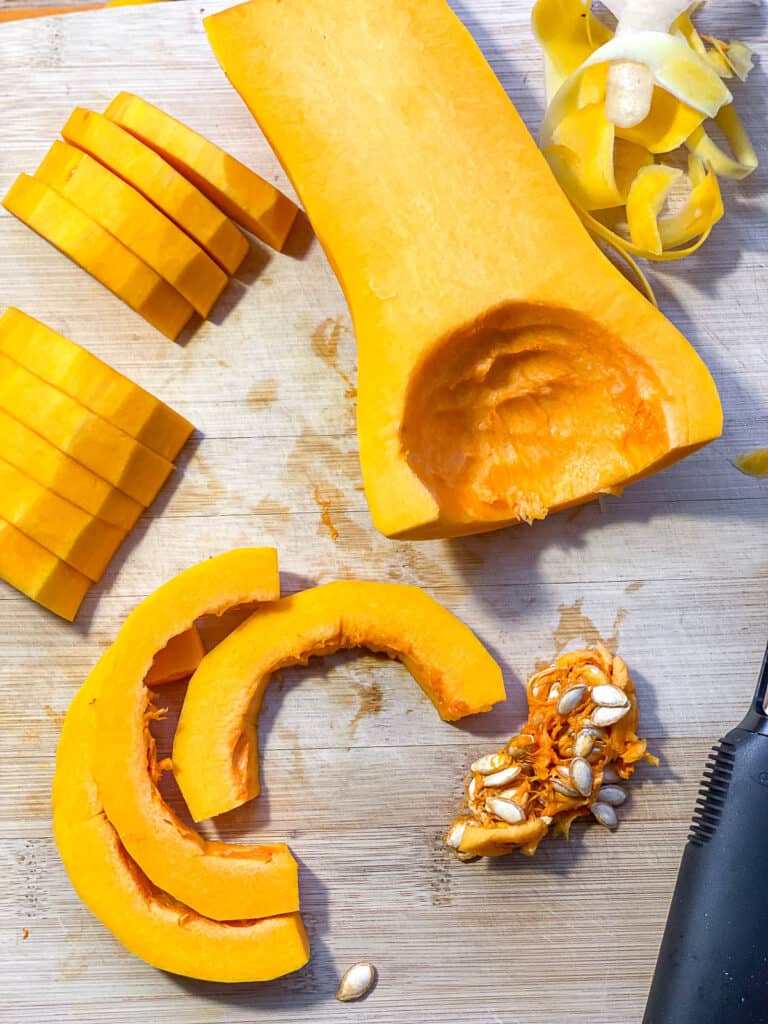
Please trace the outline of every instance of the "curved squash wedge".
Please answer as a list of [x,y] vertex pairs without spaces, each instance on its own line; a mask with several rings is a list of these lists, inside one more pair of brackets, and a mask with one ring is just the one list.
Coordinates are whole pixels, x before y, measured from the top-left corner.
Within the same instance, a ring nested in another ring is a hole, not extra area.
[[206,317],[228,283],[228,276],[191,238],[136,190],[93,158],[65,142],[55,141],[33,176],[54,189],[113,235],[178,291],[202,317]]
[[247,254],[249,246],[248,240],[232,221],[190,182],[151,149],[101,114],[76,107],[62,130],[62,136],[66,141],[91,155],[141,193],[189,235],[228,273],[234,274]]
[[194,312],[193,307],[165,280],[99,224],[46,184],[22,173],[16,180],[3,200],[3,206],[21,221],[86,271],[169,339],[175,340]]
[[73,620],[91,584],[91,580],[61,560],[0,517],[0,578],[37,603],[68,621]]
[[204,916],[217,920],[249,919],[296,911],[299,905],[297,864],[285,844],[249,846],[207,841],[181,822],[162,799],[153,777],[154,746],[148,722],[156,713],[150,705],[150,694],[143,681],[158,654],[171,638],[187,630],[202,615],[213,614],[241,604],[274,600],[280,595],[276,551],[272,548],[233,550],[183,571],[138,605],[125,622],[113,646],[91,673],[99,690],[94,772],[105,812],[131,857],[156,886]]
[[60,855],[74,888],[87,907],[131,952],[159,969],[204,980],[222,982],[264,981],[300,969],[309,959],[309,943],[299,913],[259,920],[222,923],[205,918],[157,889],[129,856],[104,811],[93,774],[99,694],[98,680],[93,676],[78,691],[67,713],[58,746],[53,789],[53,831]]
[[305,664],[312,656],[329,654],[343,648],[366,647],[402,661],[434,704],[443,720],[450,721],[486,710],[506,697],[500,668],[469,628],[419,588],[404,585],[354,581],[340,581],[303,591],[255,613],[205,657],[190,682],[177,729],[173,752],[174,774],[195,820],[203,820],[238,806],[259,793],[257,734],[257,719],[263,696],[275,671],[288,665]]
[[298,212],[296,205],[276,188],[238,160],[181,122],[139,97],[123,91],[112,101],[105,112],[105,116],[152,148],[194,184],[230,217],[277,250],[282,249]]
[[131,530],[144,510],[142,505],[58,449],[48,441],[0,409],[0,451],[6,461],[28,475],[39,484],[84,510],[125,532]]
[[146,507],[152,502],[173,468],[173,464],[148,448],[0,352],[0,408],[49,441],[62,451],[119,488]]
[[195,428],[190,422],[157,398],[112,368],[87,350],[20,310],[10,306],[0,319],[0,351],[169,461],[175,458]]
[[713,379],[686,339],[605,259],[574,212],[484,56],[444,0],[255,0],[207,17],[205,27],[219,63],[256,118],[293,182],[348,299],[359,347],[358,425],[364,484],[375,525],[388,537],[423,538],[470,534],[536,518],[624,486],[675,461],[720,435],[723,416]]
[[0,457],[0,517],[94,581],[99,581],[126,533],[93,516],[50,491]]

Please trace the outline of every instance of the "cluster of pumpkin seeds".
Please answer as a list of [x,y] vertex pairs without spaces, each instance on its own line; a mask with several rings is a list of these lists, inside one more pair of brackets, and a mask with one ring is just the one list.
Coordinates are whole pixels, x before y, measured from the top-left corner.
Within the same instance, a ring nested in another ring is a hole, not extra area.
[[[627,795],[621,784],[631,776],[636,762],[647,755],[645,742],[634,734],[638,718],[635,693],[624,662],[601,646],[561,656],[554,664],[535,674],[528,682],[529,718],[522,730],[499,751],[480,757],[471,766],[465,782],[465,812],[454,821],[445,840],[460,860],[472,860],[478,855],[497,855],[518,848],[531,854],[552,825],[567,833],[575,817],[591,814],[601,825],[613,830],[618,824],[617,809],[623,805]],[[538,822],[538,828],[505,828]]]

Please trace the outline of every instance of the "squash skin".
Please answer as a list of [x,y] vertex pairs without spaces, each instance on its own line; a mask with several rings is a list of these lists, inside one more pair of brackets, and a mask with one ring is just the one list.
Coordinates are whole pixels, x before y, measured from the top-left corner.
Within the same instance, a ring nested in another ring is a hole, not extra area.
[[300,969],[309,959],[309,944],[299,913],[249,922],[219,923],[201,916],[155,888],[128,855],[105,814],[93,773],[93,762],[99,693],[98,681],[93,676],[79,689],[67,713],[58,746],[53,787],[53,830],[59,852],[72,884],[82,901],[127,949],[158,969],[213,982],[264,981]]
[[177,412],[79,345],[14,307],[9,307],[0,319],[0,351],[126,433],[168,461],[173,461],[194,430],[193,425]]
[[95,582],[101,578],[118,547],[125,537],[125,533],[84,511],[40,485],[28,476],[0,457],[0,516],[28,536]]
[[228,283],[228,277],[214,261],[184,232],[136,190],[93,158],[66,143],[56,140],[33,176],[54,189],[113,235],[181,294],[204,319]]
[[[210,16],[204,21],[211,45],[228,77],[256,118],[293,182],[349,302],[359,347],[358,426],[363,477],[374,524],[389,537],[419,539],[476,533],[530,520],[619,488],[674,461],[720,435],[723,419],[716,388],[705,366],[679,332],[635,291],[592,242],[478,47],[443,0],[374,0],[350,7],[339,0],[255,0]],[[464,434],[439,419],[440,402],[426,403],[425,394],[437,367],[443,373],[438,401],[465,392]],[[536,413],[541,390],[560,380],[552,367],[560,358],[579,367],[570,387],[560,386],[543,435]],[[535,467],[540,437],[550,440],[553,468],[520,481],[516,459]],[[489,452],[464,447],[481,436],[485,416],[497,434]],[[600,434],[602,396],[610,396],[616,379],[622,394]],[[544,365],[540,375],[520,373],[514,361],[525,351]],[[436,456],[469,455],[453,479]],[[588,402],[577,404],[582,385],[593,380]],[[644,421],[653,419],[652,441],[644,446]],[[557,447],[556,437],[570,431],[575,443]],[[591,357],[596,376],[583,376]],[[476,358],[462,361],[465,346]],[[631,450],[620,459],[625,437]]]
[[23,173],[16,180],[3,200],[3,206],[25,224],[75,262],[170,340],[176,339],[193,314],[193,308],[173,287],[100,225],[47,185]]
[[310,657],[361,646],[402,660],[446,722],[489,710],[493,704],[506,698],[500,667],[468,627],[416,586],[358,581],[338,581],[301,592],[254,613],[205,657],[191,680],[179,720],[173,750],[174,774],[194,819],[199,821],[236,807],[259,794],[257,724],[262,698],[275,671],[288,665],[307,663]]
[[4,355],[0,352],[0,409],[41,435],[63,452],[126,493],[146,507],[152,502],[173,469],[173,464],[163,458]]
[[131,530],[144,510],[142,505],[58,449],[48,441],[0,409],[0,450],[5,460],[51,491],[87,512],[127,533]]
[[105,115],[158,153],[189,180],[230,217],[275,249],[282,250],[298,213],[298,207],[281,192],[245,165],[187,126],[141,98],[123,91],[108,106]]
[[192,184],[151,149],[102,115],[82,108],[75,108],[62,130],[62,136],[70,144],[86,152],[103,164],[147,198],[189,235],[229,274],[235,274],[250,248],[248,240],[232,221]]
[[216,613],[237,605],[278,598],[279,586],[276,551],[270,548],[233,550],[187,569],[142,602],[126,620],[113,646],[91,672],[99,691],[94,773],[105,812],[131,857],[156,886],[208,918],[223,921],[266,917],[296,911],[299,906],[297,864],[285,844],[236,845],[207,841],[179,820],[161,798],[152,776],[153,741],[149,732],[150,695],[143,682],[157,652],[164,648],[169,639],[188,629],[201,615]]
[[67,621],[73,621],[86,594],[91,585],[91,580],[58,558],[4,520],[0,518],[0,578],[29,598]]

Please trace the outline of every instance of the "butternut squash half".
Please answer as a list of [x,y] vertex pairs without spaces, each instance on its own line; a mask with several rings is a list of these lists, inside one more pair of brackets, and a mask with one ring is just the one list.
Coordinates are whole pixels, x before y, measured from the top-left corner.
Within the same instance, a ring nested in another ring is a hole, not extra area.
[[501,669],[470,629],[418,587],[361,581],[341,581],[299,592],[255,613],[205,657],[190,682],[175,737],[173,759],[175,777],[195,820],[206,819],[238,806],[259,794],[257,724],[261,701],[275,671],[289,665],[306,664],[311,656],[327,655],[343,648],[366,647],[402,661],[434,704],[442,720],[451,721],[490,709],[493,704],[506,698]]
[[375,525],[389,537],[424,538],[474,533],[536,518],[624,486],[675,461],[719,435],[723,417],[715,385],[705,366],[682,335],[626,281],[592,242],[479,48],[444,0],[255,0],[210,16],[205,22],[211,45],[229,79],[249,107],[287,170],[336,272],[350,307],[359,346],[358,424],[364,484]]
[[61,131],[66,141],[91,155],[140,192],[200,245],[229,274],[235,273],[248,252],[249,242],[233,222],[190,182],[151,149],[101,114],[76,107]]
[[5,520],[0,517],[0,578],[37,603],[68,621],[73,621],[91,584],[89,578],[58,558]]
[[266,917],[299,910],[297,864],[285,844],[235,845],[207,841],[177,818],[162,798],[155,783],[154,746],[148,723],[155,714],[144,680],[156,656],[173,637],[188,630],[200,616],[219,612],[241,604],[274,600],[280,596],[276,552],[270,548],[233,550],[190,568],[168,582],[140,604],[126,620],[114,644],[91,673],[98,691],[94,772],[104,810],[130,856],[155,885],[202,915],[220,921]]
[[10,306],[0,319],[0,351],[169,461],[175,458],[195,428],[191,423],[164,403],[76,343],[64,337],[22,311]]
[[146,507],[150,504],[173,469],[173,464],[114,426],[0,352],[0,408],[108,482],[119,488]]
[[64,142],[55,141],[33,176],[53,188],[113,235],[178,291],[203,318],[207,316],[229,281],[227,275],[191,238],[135,189],[90,156]]
[[20,174],[3,200],[3,207],[86,271],[169,339],[175,340],[194,312],[193,307],[165,280],[99,224],[46,184],[25,174]]
[[154,886],[129,855],[104,810],[94,776],[99,684],[94,675],[78,691],[67,713],[58,746],[53,787],[53,830],[59,853],[76,892],[88,908],[128,950],[159,969],[204,980],[220,982],[264,981],[300,969],[309,959],[309,945],[300,915],[295,913],[258,920],[213,921],[196,913]]
[[112,101],[105,112],[106,116],[156,151],[194,184],[231,218],[255,234],[258,238],[278,250],[282,249],[299,210],[289,198],[238,160],[192,129],[138,96],[123,91]]
[[143,511],[142,505],[58,449],[43,437],[0,409],[0,451],[6,461],[28,475],[39,484],[87,512],[102,519],[126,533],[131,530]]

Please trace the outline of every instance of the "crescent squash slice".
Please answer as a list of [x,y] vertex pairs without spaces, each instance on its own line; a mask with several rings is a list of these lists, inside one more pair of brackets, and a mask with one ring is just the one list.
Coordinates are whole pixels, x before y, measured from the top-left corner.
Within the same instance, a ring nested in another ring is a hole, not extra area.
[[298,912],[259,920],[213,921],[193,911],[154,886],[130,856],[104,811],[94,776],[99,680],[93,674],[75,697],[67,713],[59,743],[53,787],[54,833],[59,852],[74,888],[87,907],[130,951],[158,969],[205,980],[220,982],[264,981],[299,969],[309,958],[308,940]]
[[90,678],[98,691],[93,770],[104,810],[128,853],[154,885],[204,916],[221,921],[267,917],[299,910],[297,864],[284,844],[238,845],[207,841],[186,825],[168,807],[157,788],[154,743],[148,725],[158,714],[144,681],[157,653],[165,648],[170,639],[188,630],[199,617],[257,601],[272,601],[280,597],[276,550],[269,548],[233,550],[187,569],[146,598],[127,618],[113,646],[95,667]]
[[423,538],[475,533],[537,518],[608,492],[664,467],[720,435],[723,417],[715,385],[706,367],[677,329],[643,298],[597,248],[558,185],[506,93],[467,30],[443,0],[255,0],[209,16],[205,22],[211,45],[227,76],[253,113],[294,183],[349,302],[358,342],[359,374],[358,425],[364,483],[374,522],[388,537]]
[[174,774],[194,819],[202,820],[238,806],[259,793],[257,735],[257,719],[263,696],[275,671],[289,665],[306,664],[310,657],[329,654],[343,648],[366,647],[402,661],[447,722],[488,710],[494,703],[506,699],[501,669],[470,629],[418,587],[362,581],[339,581],[300,592],[254,614],[206,656],[190,682],[177,729],[173,753]]

